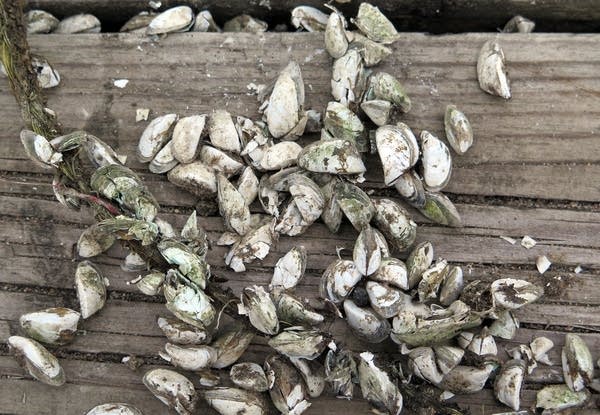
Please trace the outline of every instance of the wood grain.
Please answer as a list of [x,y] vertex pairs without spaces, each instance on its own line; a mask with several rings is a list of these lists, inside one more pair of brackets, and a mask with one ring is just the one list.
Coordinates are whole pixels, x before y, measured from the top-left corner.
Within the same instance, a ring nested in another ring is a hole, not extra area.
[[[501,358],[506,349],[544,335],[556,343],[549,357],[556,365],[538,368],[529,378],[522,394],[523,407],[530,407],[541,384],[562,382],[559,354],[567,332],[578,330],[593,352],[600,349],[600,240],[600,188],[594,179],[600,174],[600,148],[597,144],[600,85],[598,35],[563,35],[499,36],[508,60],[515,98],[507,103],[479,91],[474,70],[478,48],[493,34],[474,34],[436,37],[404,33],[393,55],[381,69],[392,72],[404,82],[416,106],[402,119],[417,130],[426,128],[441,136],[444,105],[453,102],[465,110],[474,125],[477,141],[467,156],[457,157],[449,191],[463,217],[464,227],[453,229],[436,226],[411,210],[419,224],[418,241],[431,240],[436,254],[464,267],[466,279],[522,278],[543,285],[548,293],[541,301],[517,312],[523,326],[512,341],[499,343]],[[247,83],[267,83],[290,58],[302,63],[309,107],[323,109],[329,99],[330,63],[318,34],[266,34],[262,36],[179,34],[154,43],[145,38],[130,35],[34,36],[30,39],[35,51],[48,57],[61,73],[63,85],[49,92],[49,106],[56,110],[66,129],[87,128],[128,156],[128,165],[138,171],[164,208],[160,215],[179,230],[198,200],[173,186],[161,176],[152,175],[133,158],[137,140],[147,123],[134,123],[136,107],[152,108],[153,116],[172,111],[186,115],[225,106],[233,113],[258,118],[256,97],[247,95]],[[151,414],[167,413],[163,405],[151,397],[140,382],[147,365],[135,373],[118,363],[124,355],[139,355],[149,364],[157,364],[157,352],[166,341],[155,324],[156,316],[167,314],[160,298],[144,298],[128,281],[136,276],[119,268],[126,251],[117,245],[95,260],[111,282],[107,304],[101,312],[84,322],[75,342],[58,350],[70,381],[62,388],[50,388],[24,375],[11,357],[0,355],[0,413],[81,414],[97,403],[126,400]],[[78,308],[72,286],[76,262],[75,245],[80,232],[92,222],[89,208],[78,212],[62,209],[53,199],[49,173],[32,165],[18,143],[18,113],[5,84],[0,82],[0,283],[0,342],[19,332],[17,320],[22,313],[57,305]],[[276,260],[294,245],[303,244],[309,253],[307,272],[296,293],[314,298],[322,271],[335,257],[336,247],[351,248],[357,233],[347,224],[334,236],[319,222],[300,238],[282,237],[265,260],[250,266],[247,273],[237,274],[223,267],[224,247],[214,247],[208,257],[215,275],[229,280],[225,283],[237,293],[247,284],[268,284]],[[339,401],[328,395],[314,401],[309,414],[363,413],[369,410],[364,400]],[[396,354],[398,347],[388,342],[373,347],[345,334],[348,327],[339,319],[324,325],[351,350]],[[489,390],[456,400],[475,415],[506,412]],[[384,195],[377,159],[368,155],[369,175],[364,187]],[[268,350],[264,338],[257,337],[243,359],[262,362]],[[213,242],[223,231],[222,218],[212,216],[199,218]],[[528,234],[539,243],[530,251],[500,239],[500,235],[519,239]],[[547,255],[554,265],[541,277],[533,265],[538,255]],[[114,89],[112,79],[131,79],[125,90]],[[572,271],[577,265],[584,266],[581,275]]]

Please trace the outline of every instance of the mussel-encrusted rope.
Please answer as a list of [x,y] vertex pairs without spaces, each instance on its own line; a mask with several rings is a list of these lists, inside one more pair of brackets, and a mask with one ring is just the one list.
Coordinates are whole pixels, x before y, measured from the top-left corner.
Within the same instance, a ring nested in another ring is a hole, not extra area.
[[36,75],[31,64],[31,58],[24,25],[23,8],[24,0],[0,0],[0,58],[5,68],[13,94],[20,108],[22,117],[26,127],[49,139],[59,135],[60,128],[56,120],[45,111],[45,100],[37,81]]

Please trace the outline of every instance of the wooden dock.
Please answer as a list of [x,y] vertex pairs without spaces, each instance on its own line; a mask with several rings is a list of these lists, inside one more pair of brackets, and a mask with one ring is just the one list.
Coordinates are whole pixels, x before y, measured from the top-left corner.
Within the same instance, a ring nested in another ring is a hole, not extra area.
[[[546,293],[542,300],[517,312],[522,327],[513,341],[500,343],[500,352],[544,334],[556,343],[549,357],[556,365],[539,367],[529,376],[522,392],[522,408],[532,408],[537,390],[545,384],[561,383],[560,352],[565,332],[580,332],[597,360],[600,347],[600,107],[600,34],[469,34],[434,36],[404,32],[391,55],[380,68],[399,77],[413,101],[413,110],[402,119],[415,130],[427,129],[443,138],[443,110],[451,102],[466,112],[474,128],[475,144],[465,156],[455,157],[453,176],[446,190],[463,217],[463,228],[450,228],[434,225],[415,212],[419,241],[432,240],[436,255],[463,267],[467,279],[523,278],[545,286]],[[258,118],[258,103],[246,85],[269,82],[290,59],[300,63],[306,85],[307,107],[323,111],[330,98],[331,61],[324,49],[321,34],[267,33],[259,35],[186,33],[171,35],[157,42],[138,35],[41,35],[29,37],[33,51],[46,57],[61,74],[61,86],[47,91],[48,106],[56,112],[66,131],[85,128],[128,156],[127,165],[140,173],[163,208],[161,215],[180,228],[196,204],[200,212],[209,215],[200,219],[214,241],[223,230],[222,219],[216,216],[213,203],[183,192],[136,161],[134,148],[147,122],[135,122],[136,108],[150,108],[152,117],[174,111],[182,116],[225,108],[233,114]],[[136,276],[119,269],[125,252],[117,246],[95,260],[110,280],[110,295],[104,310],[83,323],[84,334],[57,351],[69,381],[61,388],[48,387],[25,375],[3,345],[0,349],[0,414],[82,414],[95,405],[106,402],[130,402],[148,414],[167,414],[166,407],[153,397],[140,382],[143,372],[161,363],[156,353],[166,341],[155,322],[158,315],[168,315],[159,298],[145,297],[127,282]],[[75,244],[81,231],[92,222],[91,212],[85,208],[78,212],[65,210],[53,199],[50,174],[29,162],[19,142],[20,116],[6,82],[0,83],[0,342],[18,331],[18,317],[23,313],[58,305],[78,308],[72,284],[76,262]],[[214,247],[208,257],[215,275],[223,277],[236,292],[250,283],[268,284],[275,261],[292,246],[303,244],[309,253],[307,274],[298,290],[301,295],[316,296],[320,274],[336,255],[336,247],[351,248],[357,233],[346,223],[336,236],[318,222],[302,237],[283,237],[264,262],[251,265],[246,273],[234,274],[223,263],[224,248]],[[478,88],[475,65],[481,44],[496,37],[504,48],[514,97],[509,101],[487,95]],[[349,403],[327,394],[314,401],[307,414],[367,413],[369,405],[358,396]],[[475,415],[510,411],[495,400],[490,388],[474,395],[456,397],[455,401]],[[394,344],[368,345],[347,337],[345,323],[337,321],[329,329],[352,350],[395,351]],[[377,194],[394,194],[383,187],[378,162],[369,155],[369,172],[364,186]],[[248,360],[262,363],[268,348],[261,338],[248,350]],[[527,234],[538,242],[529,250],[499,238],[504,235],[519,240]],[[534,259],[545,254],[554,264],[543,276],[537,272]],[[119,361],[130,354],[142,358],[144,365],[134,372]],[[129,79],[124,90],[113,86],[114,79]],[[598,413],[592,408],[575,413]]]

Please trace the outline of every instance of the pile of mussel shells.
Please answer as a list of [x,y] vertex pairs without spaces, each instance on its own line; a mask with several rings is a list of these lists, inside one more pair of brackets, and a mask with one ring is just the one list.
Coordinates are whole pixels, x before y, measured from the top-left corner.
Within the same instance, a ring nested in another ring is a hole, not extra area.
[[[215,243],[231,247],[224,260],[235,272],[245,271],[247,264],[264,259],[281,235],[300,235],[319,219],[335,234],[346,217],[358,233],[351,257],[345,258],[343,249],[322,274],[318,300],[298,297],[294,291],[307,269],[307,251],[299,244],[277,260],[270,284],[246,286],[235,301],[238,321],[220,325],[220,312],[208,289],[214,282],[206,256],[211,244],[193,211],[179,232],[159,212],[159,204],[136,173],[124,165],[127,159],[94,135],[79,130],[51,140],[25,129],[20,136],[27,153],[39,166],[57,171],[52,185],[57,199],[68,208],[78,208],[81,199],[101,205],[114,216],[86,228],[77,242],[77,252],[84,260],[78,264],[74,279],[80,309],[50,308],[20,316],[22,336],[11,336],[7,343],[19,362],[33,377],[54,387],[64,384],[66,376],[58,361],[44,345],[59,346],[71,342],[79,332],[81,322],[98,314],[106,303],[109,281],[89,259],[106,251],[118,240],[154,249],[168,264],[167,269],[154,269],[136,253],[129,253],[122,268],[140,275],[131,282],[145,295],[163,295],[171,316],[159,316],[156,323],[169,340],[157,354],[174,368],[191,373],[187,376],[168,368],[154,368],[144,373],[143,382],[156,397],[180,414],[193,414],[200,398],[221,414],[269,413],[267,395],[280,413],[299,415],[311,406],[310,399],[320,396],[328,383],[336,396],[351,400],[356,386],[379,413],[399,414],[403,407],[402,385],[418,379],[440,388],[440,399],[481,390],[492,376],[497,399],[517,411],[520,406],[520,390],[525,377],[539,364],[551,364],[547,354],[554,343],[542,336],[508,351],[512,359],[501,364],[495,338],[512,339],[519,325],[513,311],[541,298],[544,289],[521,279],[503,278],[490,283],[476,280],[465,284],[461,267],[435,257],[431,242],[415,245],[418,227],[398,200],[371,196],[361,187],[366,169],[362,156],[366,151],[379,153],[385,186],[395,187],[404,200],[437,224],[460,226],[460,216],[450,200],[440,192],[448,184],[452,169],[451,153],[444,142],[425,130],[417,138],[405,123],[391,121],[411,109],[411,102],[399,81],[390,74],[368,70],[392,52],[389,45],[400,36],[378,8],[363,2],[353,23],[358,30],[349,32],[345,18],[336,10],[324,17],[303,6],[292,13],[294,24],[307,30],[324,30],[326,48],[333,58],[332,96],[324,115],[306,108],[301,68],[292,61],[260,95],[263,120],[235,117],[223,110],[183,117],[173,113],[156,117],[147,126],[138,143],[137,158],[176,185],[202,197],[216,198],[226,230]],[[592,355],[580,336],[568,334],[562,352],[565,385],[549,385],[538,392],[537,406],[548,411],[583,405],[589,398],[588,387],[594,387]],[[340,346],[322,326],[336,317],[344,318],[351,332],[366,343],[397,342],[401,360],[392,364],[368,351],[359,353]],[[453,105],[448,105],[444,120],[447,142],[457,154],[464,154],[474,141],[467,117]],[[95,168],[89,183],[93,195],[80,195],[56,169],[73,150]],[[499,82],[486,83],[490,93],[506,94],[502,51],[485,43],[481,71]],[[201,18],[180,5],[146,21],[144,31],[159,34],[168,20],[188,16],[177,30],[186,30]],[[261,365],[241,359],[256,336],[264,337],[273,351]],[[96,406],[88,414],[142,414],[131,405],[118,403]],[[302,147],[296,142],[305,132],[320,132],[320,139]],[[221,369],[228,369],[232,387],[222,386]],[[257,199],[264,213],[251,213]],[[394,255],[406,251],[406,261]],[[203,386],[196,390],[191,376]]]

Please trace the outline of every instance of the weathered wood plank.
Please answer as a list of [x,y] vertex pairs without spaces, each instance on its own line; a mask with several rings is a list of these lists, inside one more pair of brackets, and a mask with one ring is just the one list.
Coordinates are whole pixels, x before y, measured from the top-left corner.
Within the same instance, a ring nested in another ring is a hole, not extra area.
[[[598,35],[498,35],[505,49],[515,98],[505,102],[481,92],[475,78],[475,62],[480,45],[491,36],[482,34],[431,37],[418,34],[406,34],[394,45],[395,53],[380,67],[399,76],[414,101],[414,109],[402,119],[417,130],[425,128],[442,136],[442,115],[446,103],[455,102],[469,115],[477,138],[471,151],[465,157],[456,157],[454,176],[447,190],[452,193],[515,196],[593,201],[600,201],[600,188],[582,178],[600,175],[600,149],[593,143],[599,127],[595,124],[600,77],[595,69],[600,59],[597,47]],[[203,34],[177,34],[154,44],[144,37],[108,35],[71,36],[35,36],[30,40],[35,51],[47,56],[64,77],[62,86],[49,92],[49,106],[57,111],[64,125],[70,128],[87,128],[130,156],[145,125],[133,122],[136,106],[151,108],[154,115],[174,111],[183,115],[225,106],[233,113],[258,117],[255,97],[247,95],[246,84],[268,82],[286,62],[293,58],[301,64],[307,88],[307,106],[323,110],[329,98],[330,59],[325,54],[320,34],[268,34],[261,35],[236,35],[233,43],[224,43],[227,35]],[[8,160],[5,169],[30,169],[17,161],[26,158],[20,146],[3,146],[2,158]],[[19,115],[9,93],[0,94],[0,120],[13,120]],[[14,143],[20,127],[13,122],[0,129],[0,142]],[[111,87],[114,78],[128,78],[130,82],[124,91]],[[380,185],[379,173],[374,168],[368,184]],[[129,166],[143,168],[131,156]],[[57,41],[65,46],[59,50],[54,47]],[[0,91],[7,92],[6,85],[1,84]],[[185,51],[204,50],[201,54]]]
[[[577,30],[595,26],[582,24],[587,22],[591,23],[600,16],[593,0],[545,0],[532,3],[526,0],[496,0],[492,1],[452,0],[372,0],[388,17],[395,21],[397,28],[403,30],[426,30],[436,32],[447,30],[454,32],[479,30],[492,31],[497,27],[501,27],[508,19],[517,14],[521,14],[536,20],[538,31],[567,31],[573,28]],[[238,14],[247,13],[274,22],[288,21],[291,9],[298,5],[309,5],[323,9],[323,3],[317,0],[295,0],[245,1],[238,0],[223,2],[216,0],[187,0],[183,1],[165,0],[161,9],[183,4],[187,4],[199,10],[208,8],[220,22]],[[62,16],[82,12],[90,12],[105,20],[121,22],[137,12],[148,9],[147,3],[142,0],[124,0],[115,4],[109,0],[27,0],[27,7],[45,9]],[[347,16],[353,16],[361,2],[353,1],[346,4],[336,4]]]

